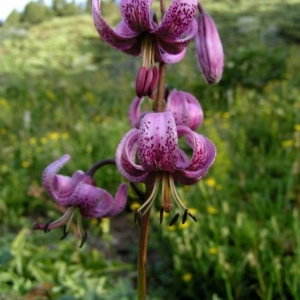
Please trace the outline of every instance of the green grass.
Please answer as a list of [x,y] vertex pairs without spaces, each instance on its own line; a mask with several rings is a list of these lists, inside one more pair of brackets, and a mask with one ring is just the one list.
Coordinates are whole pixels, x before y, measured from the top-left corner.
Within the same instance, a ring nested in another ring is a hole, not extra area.
[[[192,187],[178,187],[180,195],[197,216],[198,222],[188,221],[183,227],[179,224],[170,229],[167,225],[173,214],[159,226],[156,210],[152,211],[152,226],[150,238],[149,291],[150,299],[244,299],[299,299],[300,241],[299,205],[300,201],[300,112],[299,73],[300,61],[298,45],[288,45],[279,41],[277,47],[271,48],[257,39],[257,34],[239,35],[235,32],[234,36],[224,40],[226,59],[223,81],[217,86],[205,86],[197,67],[192,43],[184,61],[168,68],[168,84],[170,88],[181,89],[196,95],[205,111],[205,121],[198,132],[207,136],[216,144],[218,151],[217,161],[203,181]],[[60,230],[47,233],[30,231],[32,221],[45,222],[60,215],[41,188],[41,174],[48,164],[66,152],[73,157],[61,172],[71,174],[78,169],[87,170],[95,161],[112,157],[119,142],[129,128],[127,117],[128,106],[134,97],[134,77],[140,60],[124,56],[99,41],[89,15],[58,19],[30,28],[24,37],[3,31],[0,46],[1,59],[0,70],[0,209],[1,216],[0,263],[0,294],[9,299],[23,298],[39,288],[46,299],[99,299],[134,299],[134,277],[136,250],[128,247],[128,261],[122,262],[117,252],[110,258],[104,248],[114,249],[114,237],[110,232],[111,222],[94,220],[85,223],[90,237],[83,249],[79,249],[75,231],[65,241],[60,241]],[[114,193],[121,178],[114,168],[108,167],[99,171],[96,180],[98,185]],[[133,224],[131,234],[138,235],[138,227]],[[224,20],[231,15],[225,9]],[[222,27],[221,32],[227,35],[228,29]],[[125,214],[130,213],[130,200]]]

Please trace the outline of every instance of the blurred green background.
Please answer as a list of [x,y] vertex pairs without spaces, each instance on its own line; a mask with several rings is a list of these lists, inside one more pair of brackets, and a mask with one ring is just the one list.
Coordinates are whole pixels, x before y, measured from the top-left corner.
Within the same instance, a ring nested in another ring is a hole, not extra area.
[[[152,210],[149,246],[148,289],[149,299],[300,299],[300,224],[299,215],[300,191],[300,1],[265,1],[226,0],[201,2],[213,17],[220,31],[226,57],[223,79],[217,86],[207,86],[202,78],[196,62],[194,43],[190,43],[185,59],[177,65],[168,66],[167,82],[169,87],[193,93],[199,100],[204,110],[205,120],[198,132],[207,136],[216,144],[218,152],[217,160],[203,181],[192,187],[179,186],[178,190],[181,197],[197,216],[197,224],[189,220],[185,225],[168,226],[169,215],[162,225],[158,225],[158,210]],[[132,209],[135,199],[129,199],[127,208],[121,215],[113,219],[91,220],[85,222],[89,237],[83,248],[78,249],[79,241],[75,223],[68,237],[61,242],[62,231],[56,229],[48,233],[31,231],[33,221],[46,222],[62,215],[60,209],[42,190],[41,175],[47,165],[67,152],[73,159],[62,169],[63,174],[70,175],[78,169],[86,170],[96,161],[112,157],[120,140],[130,127],[127,118],[128,108],[135,95],[135,74],[142,60],[126,56],[113,49],[100,40],[95,30],[89,8],[82,7],[69,11],[65,8],[61,12],[45,10],[45,14],[27,13],[35,10],[31,10],[9,18],[0,29],[0,287],[0,299],[135,299],[137,243],[139,228],[133,221]],[[97,172],[96,183],[114,194],[121,178],[113,167],[108,166]],[[116,25],[120,18],[119,9],[113,2],[107,1],[102,4],[103,13],[109,24]]]

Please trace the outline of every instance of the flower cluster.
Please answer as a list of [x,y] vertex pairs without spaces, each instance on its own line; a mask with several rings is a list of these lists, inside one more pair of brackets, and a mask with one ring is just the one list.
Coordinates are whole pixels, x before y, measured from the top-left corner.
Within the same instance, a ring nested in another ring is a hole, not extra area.
[[[213,20],[196,0],[173,0],[168,10],[162,9],[162,18],[159,23],[157,15],[151,8],[152,0],[120,0],[121,21],[113,30],[102,17],[100,0],[92,0],[92,14],[96,29],[103,41],[126,54],[142,57],[141,65],[136,74],[135,97],[129,108],[129,121],[132,128],[124,136],[117,148],[114,160],[104,160],[97,163],[86,172],[77,171],[70,177],[57,174],[61,167],[71,158],[66,154],[45,168],[42,181],[46,192],[60,205],[66,208],[64,215],[56,221],[52,221],[44,225],[35,222],[34,229],[49,230],[64,225],[64,238],[67,234],[69,225],[77,209],[79,213],[78,221],[79,232],[84,243],[87,235],[82,228],[80,217],[91,218],[111,217],[121,212],[126,204],[128,185],[121,182],[115,197],[102,188],[96,187],[93,177],[95,171],[107,164],[115,164],[121,174],[137,189],[136,183],[143,183],[146,187],[146,194],[140,193],[142,203],[135,213],[135,218],[139,223],[151,207],[161,188],[161,223],[164,213],[170,213],[175,203],[182,212],[182,225],[189,215],[196,222],[196,217],[188,209],[181,200],[176,190],[176,184],[193,185],[204,177],[215,160],[216,149],[212,141],[195,131],[203,124],[203,110],[198,100],[190,93],[173,89],[170,93],[165,84],[164,65],[177,63],[184,58],[188,44],[193,39],[195,40],[197,57],[202,74],[206,82],[210,84],[218,82],[222,75],[224,54],[216,26]],[[155,111],[142,111],[142,103],[148,98]],[[176,213],[169,225],[173,225],[180,216]],[[179,143],[181,138],[187,146],[183,149]]]

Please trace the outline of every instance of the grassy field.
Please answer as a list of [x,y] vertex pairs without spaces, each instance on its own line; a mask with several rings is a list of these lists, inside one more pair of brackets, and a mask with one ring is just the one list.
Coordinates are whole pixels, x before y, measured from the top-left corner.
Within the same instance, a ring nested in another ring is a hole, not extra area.
[[[197,215],[198,221],[170,227],[158,224],[157,210],[152,212],[149,252],[149,299],[300,299],[300,221],[299,217],[300,189],[300,47],[297,43],[297,32],[292,36],[285,34],[290,25],[288,12],[299,7],[299,3],[289,4],[278,19],[277,31],[273,31],[264,23],[282,7],[274,6],[269,10],[257,8],[259,17],[267,16],[253,31],[241,32],[236,25],[238,15],[245,16],[246,8],[241,0],[240,9],[230,10],[234,6],[229,0],[227,5],[212,7],[224,42],[226,61],[223,79],[218,86],[206,86],[197,67],[192,43],[185,59],[177,65],[168,66],[168,87],[193,93],[200,101],[205,113],[205,120],[198,132],[207,136],[216,144],[218,151],[217,160],[205,179],[195,186],[178,188],[181,196]],[[35,221],[45,222],[62,214],[52,200],[48,198],[41,188],[41,174],[48,164],[65,153],[69,153],[73,159],[63,170],[64,174],[71,174],[78,169],[87,170],[95,161],[112,157],[120,140],[129,128],[127,116],[128,107],[134,97],[134,77],[140,61],[121,54],[99,41],[89,15],[50,20],[27,30],[1,30],[0,35],[0,215],[0,299],[134,299],[136,250],[133,246],[139,231],[130,209],[133,199],[129,199],[127,210],[119,218],[87,221],[85,225],[89,232],[89,239],[83,248],[79,250],[76,229],[65,240],[60,241],[62,232],[55,230],[48,233],[31,231],[31,224]],[[114,193],[121,178],[114,168],[108,166],[97,174],[97,184]],[[123,250],[119,251],[119,235],[125,239]],[[118,223],[127,224],[124,232],[117,230]]]

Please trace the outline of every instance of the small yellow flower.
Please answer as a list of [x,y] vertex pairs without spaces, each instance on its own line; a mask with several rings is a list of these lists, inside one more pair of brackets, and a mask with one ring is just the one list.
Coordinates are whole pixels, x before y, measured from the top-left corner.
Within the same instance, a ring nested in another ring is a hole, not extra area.
[[48,141],[46,137],[42,137],[41,139],[40,137],[40,143],[42,144],[46,144]]
[[8,134],[7,133],[7,129],[5,128],[3,128],[0,130],[1,134],[2,135]]
[[33,145],[36,144],[36,138],[34,137],[30,137],[29,140],[29,144]]
[[64,139],[68,139],[69,137],[69,133],[65,132],[64,131],[61,135],[61,138]]
[[294,145],[294,141],[292,139],[288,140],[282,141],[282,146],[288,148],[288,147],[292,147]]
[[190,273],[184,273],[186,274],[182,275],[182,279],[184,282],[188,282],[191,281],[192,277],[192,274]]
[[133,202],[132,202],[130,206],[130,210],[135,211],[135,209],[139,209],[141,207],[140,203],[139,203],[135,201]]
[[225,112],[222,114],[222,118],[227,119],[231,118],[230,117],[230,113],[229,112]]
[[208,251],[210,255],[216,255],[218,251],[218,249],[216,247],[212,247],[208,249],[210,250]]
[[48,133],[50,134],[48,135],[50,140],[55,140],[59,139],[60,135],[58,132],[50,132],[52,133]]
[[206,209],[207,213],[212,214],[217,214],[218,210],[217,212],[217,208],[215,208],[215,207],[210,205],[209,207],[208,205]]
[[300,124],[296,124],[294,127],[295,131],[300,131]]
[[181,222],[178,224],[178,228],[180,229],[184,229],[190,226],[190,224],[187,220],[183,225]]
[[206,118],[205,117],[204,122],[205,125],[209,125],[213,123],[213,122],[212,118]]
[[31,164],[27,161],[23,161],[22,164],[23,169],[24,168],[28,168],[30,165]]
[[101,119],[99,115],[95,115],[97,116],[94,116],[93,120],[95,123],[99,123]]
[[216,182],[214,178],[210,177],[211,178],[207,178],[205,181],[205,182],[208,186],[213,187],[216,185]]
[[198,211],[194,208],[188,208],[189,213],[194,214],[192,215],[196,215]]
[[173,226],[168,226],[166,227],[168,231],[175,231],[176,227],[175,225],[171,225]]

